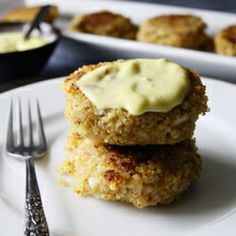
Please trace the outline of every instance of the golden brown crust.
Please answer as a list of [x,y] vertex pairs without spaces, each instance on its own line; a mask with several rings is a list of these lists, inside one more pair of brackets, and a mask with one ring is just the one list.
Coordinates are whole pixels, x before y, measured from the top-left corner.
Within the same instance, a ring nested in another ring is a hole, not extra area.
[[156,17],[155,17],[148,20],[147,21],[154,26],[162,28],[170,32],[176,32],[186,34],[193,33],[197,33],[202,31],[206,28],[206,24],[202,21],[200,17],[195,16],[191,15],[164,15]]
[[133,24],[132,23],[129,18],[123,16],[119,14],[117,14],[107,11],[99,11],[101,12],[97,12],[85,15],[79,16],[74,18],[69,25],[69,29],[70,31],[79,32],[90,33],[94,34],[110,36],[114,37],[130,39],[134,39],[136,35],[137,30],[137,26]]
[[236,25],[232,25],[234,26],[230,26],[217,33],[214,39],[216,53],[226,55],[232,56],[236,56]]
[[[38,12],[42,6],[33,6],[31,7],[23,7],[17,8],[8,12],[4,17],[2,20],[2,21],[7,22],[25,22],[32,21],[35,17]],[[47,22],[51,23],[57,18],[58,14],[58,10],[57,6],[53,5],[51,5],[51,7],[47,15],[45,16],[44,21]]]
[[206,25],[201,18],[196,16],[190,15],[164,15],[156,17],[147,20],[142,24],[139,30],[136,38],[140,41],[159,44],[164,45],[179,47],[195,49],[203,49],[209,38],[208,38],[204,32]]
[[191,139],[195,126],[195,122],[200,114],[207,112],[207,98],[205,94],[205,86],[203,86],[197,73],[189,71],[190,78],[192,86],[189,93],[184,100],[182,104],[174,108],[170,111],[166,113],[148,112],[138,116],[130,115],[125,109],[112,109],[98,110],[82,92],[75,83],[78,80],[85,74],[94,69],[108,63],[115,63],[113,62],[107,62],[94,65],[84,66],[69,76],[64,82],[63,87],[67,96],[67,104],[65,113],[67,118],[71,123],[75,131],[76,130],[82,135],[98,141],[102,143],[106,143],[120,145],[133,145],[137,144],[141,145],[152,144],[174,144],[185,139]]
[[67,160],[62,166],[63,172],[72,176],[74,182],[73,186],[75,192],[82,196],[90,195],[107,200],[120,201],[131,203],[140,208],[161,203],[166,204],[179,197],[180,194],[189,187],[192,182],[198,178],[201,170],[201,161],[200,157],[197,153],[194,141],[188,140],[175,145],[164,145],[130,146],[122,147],[105,145],[82,137],[77,134],[72,132],[68,138],[67,151]]

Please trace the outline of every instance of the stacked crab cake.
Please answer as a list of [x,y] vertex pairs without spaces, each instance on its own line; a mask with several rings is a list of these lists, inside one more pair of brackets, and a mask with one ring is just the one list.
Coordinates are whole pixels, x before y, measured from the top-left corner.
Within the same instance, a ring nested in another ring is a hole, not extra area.
[[63,87],[67,96],[66,117],[71,124],[72,130],[69,135],[66,148],[67,158],[60,168],[61,172],[71,176],[74,191],[81,196],[91,195],[103,199],[131,203],[140,208],[160,203],[165,204],[174,200],[198,178],[201,170],[201,160],[196,150],[195,142],[192,137],[195,127],[195,123],[199,116],[207,111],[207,98],[205,94],[205,89],[196,73],[164,59],[134,59],[132,60],[121,60],[96,64],[83,67],[69,76],[64,82]]

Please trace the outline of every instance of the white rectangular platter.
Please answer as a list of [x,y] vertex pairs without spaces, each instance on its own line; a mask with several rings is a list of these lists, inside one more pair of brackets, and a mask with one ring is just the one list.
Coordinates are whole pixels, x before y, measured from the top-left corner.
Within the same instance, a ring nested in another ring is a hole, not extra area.
[[105,9],[122,14],[131,18],[133,22],[139,25],[146,19],[154,16],[166,14],[191,14],[199,16],[208,24],[207,33],[212,36],[225,27],[236,23],[236,14],[227,13],[212,11],[187,8],[182,7],[168,6],[157,4],[118,1],[74,0],[27,0],[26,3],[32,5],[51,2],[57,4],[60,10],[61,17],[57,23],[57,25],[61,28],[64,35],[89,45],[101,48],[103,56],[105,54],[108,59],[110,54],[111,59],[118,58],[134,58],[138,57],[159,58],[167,58],[171,60],[193,69],[199,71],[201,75],[211,76],[223,80],[227,80],[232,82],[236,82],[236,58],[227,56],[218,55],[214,53],[202,52],[194,50],[170,47],[150,44],[127,40],[95,35],[82,33],[72,33],[67,31],[66,28],[68,21],[73,16]]

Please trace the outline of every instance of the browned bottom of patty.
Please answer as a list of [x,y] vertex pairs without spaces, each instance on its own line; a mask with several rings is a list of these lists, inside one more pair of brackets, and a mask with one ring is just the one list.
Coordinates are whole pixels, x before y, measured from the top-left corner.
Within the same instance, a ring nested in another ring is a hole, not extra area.
[[187,189],[193,181],[197,179],[201,170],[201,160],[196,151],[195,142],[192,140],[187,140],[175,145],[157,145],[135,146],[114,146],[102,144],[82,137],[77,134],[72,132],[68,138],[67,149],[67,159],[60,168],[60,172],[71,176],[71,184],[75,192],[82,196],[90,195],[107,200],[120,201],[131,203],[138,208],[142,208],[153,205],[160,204],[167,204],[179,197],[181,193]]

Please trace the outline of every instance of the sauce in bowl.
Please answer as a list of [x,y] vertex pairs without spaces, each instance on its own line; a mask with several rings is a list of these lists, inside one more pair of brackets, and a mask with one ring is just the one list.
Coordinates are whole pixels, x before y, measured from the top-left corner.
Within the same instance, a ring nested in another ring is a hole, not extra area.
[[11,52],[24,51],[36,48],[43,46],[48,43],[48,39],[39,35],[31,35],[29,39],[24,39],[24,34],[21,32],[9,32],[5,33],[0,33],[0,53],[7,53]]

